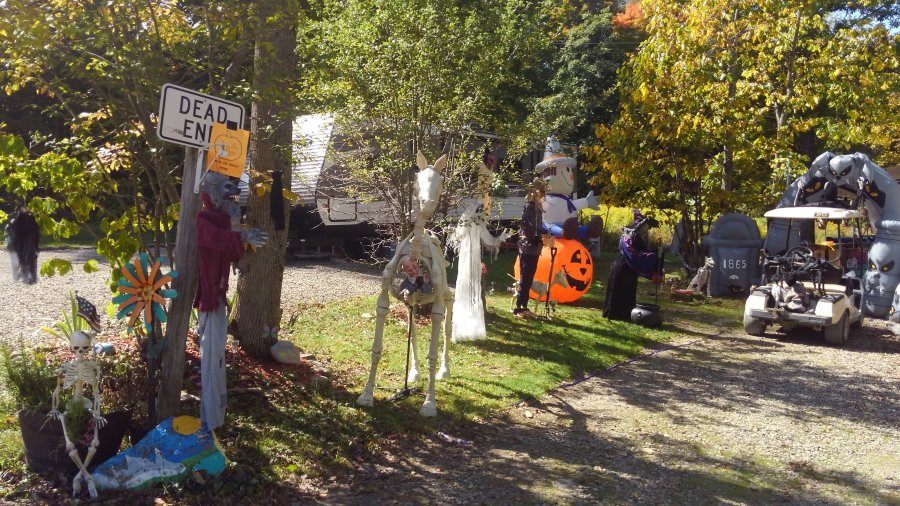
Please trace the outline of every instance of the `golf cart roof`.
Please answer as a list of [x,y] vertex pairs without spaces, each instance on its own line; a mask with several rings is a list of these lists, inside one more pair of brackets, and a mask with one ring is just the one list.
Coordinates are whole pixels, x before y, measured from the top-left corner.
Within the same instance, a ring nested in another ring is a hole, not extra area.
[[863,218],[862,214],[857,210],[832,207],[823,207],[809,206],[807,207],[785,207],[773,209],[763,214],[766,218],[789,219],[815,219],[838,220],[843,220],[855,218]]

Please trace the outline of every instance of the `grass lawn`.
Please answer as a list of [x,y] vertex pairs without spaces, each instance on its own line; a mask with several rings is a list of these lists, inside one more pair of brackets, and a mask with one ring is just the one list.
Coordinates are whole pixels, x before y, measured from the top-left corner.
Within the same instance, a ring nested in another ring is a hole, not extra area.
[[[638,353],[642,348],[669,339],[669,332],[608,321],[602,317],[603,288],[597,279],[609,262],[598,262],[602,267],[596,270],[594,287],[574,304],[559,305],[554,319],[518,320],[509,312],[511,296],[504,289],[512,283],[507,275],[511,270],[514,255],[504,254],[488,267],[487,287],[492,283],[496,290],[487,297],[489,312],[487,324],[488,340],[451,343],[450,356],[451,379],[438,384],[437,397],[439,416],[433,420],[421,419],[417,414],[422,397],[411,398],[385,410],[379,409],[392,394],[404,384],[406,349],[406,320],[388,318],[384,337],[384,350],[379,367],[376,396],[375,422],[381,430],[400,430],[412,426],[426,430],[476,417],[483,417],[523,399],[538,397],[559,384],[584,373],[598,370]],[[294,327],[297,342],[303,349],[332,360],[330,365],[341,372],[349,389],[358,394],[367,379],[374,330],[375,296],[336,304],[304,308]],[[419,378],[427,378],[427,350],[430,326],[418,326]]]
[[[256,380],[264,395],[230,397],[226,425],[216,432],[231,463],[221,478],[201,485],[192,482],[153,490],[154,496],[170,500],[201,500],[259,493],[272,498],[285,482],[297,481],[301,476],[328,476],[373,452],[393,433],[450,431],[469,420],[484,419],[523,399],[537,398],[568,380],[597,371],[690,331],[690,320],[701,322],[720,321],[739,326],[742,301],[712,301],[708,303],[673,303],[665,296],[659,296],[667,319],[660,329],[648,329],[629,323],[608,321],[601,316],[611,252],[594,260],[594,282],[589,292],[575,303],[559,306],[554,319],[517,320],[510,312],[509,276],[515,256],[507,252],[488,264],[487,286],[496,288],[488,297],[487,340],[450,344],[450,379],[437,384],[438,417],[425,419],[417,415],[424,396],[420,393],[393,404],[386,399],[404,384],[406,337],[405,317],[390,319],[385,327],[384,350],[379,367],[374,408],[360,408],[354,403],[367,377],[374,331],[375,296],[334,303],[283,308],[286,315],[297,315],[291,326],[282,330],[282,337],[291,338],[304,350],[315,355],[333,371],[333,387],[319,390],[299,387],[290,373],[260,376]],[[20,449],[15,440],[17,429],[13,416],[0,421],[0,463],[9,472],[0,475],[0,499],[24,499],[11,491],[22,489],[22,485],[39,486],[43,479],[24,470]],[[428,325],[419,325],[420,387],[426,387]],[[653,285],[641,280],[638,301],[654,302]],[[678,269],[675,264],[667,267],[671,273]],[[249,373],[231,370],[229,375]]]

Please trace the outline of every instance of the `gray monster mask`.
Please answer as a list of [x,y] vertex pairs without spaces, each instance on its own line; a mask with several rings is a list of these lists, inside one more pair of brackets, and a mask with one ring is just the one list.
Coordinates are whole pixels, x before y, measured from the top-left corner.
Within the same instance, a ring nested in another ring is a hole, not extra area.
[[214,172],[207,172],[203,177],[201,184],[201,191],[208,195],[213,205],[219,210],[227,214],[235,225],[239,224],[241,220],[241,211],[237,198],[240,193],[237,182],[231,178],[222,174]]

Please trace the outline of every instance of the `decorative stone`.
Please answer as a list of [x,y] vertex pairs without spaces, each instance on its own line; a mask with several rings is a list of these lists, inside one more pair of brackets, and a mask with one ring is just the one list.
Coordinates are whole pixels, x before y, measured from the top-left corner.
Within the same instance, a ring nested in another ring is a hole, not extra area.
[[293,343],[285,340],[280,340],[270,347],[270,351],[273,358],[280,363],[299,365],[301,361],[302,350]]
[[310,381],[310,385],[315,388],[326,388],[330,387],[331,383],[331,379],[325,376],[317,375],[312,377]]

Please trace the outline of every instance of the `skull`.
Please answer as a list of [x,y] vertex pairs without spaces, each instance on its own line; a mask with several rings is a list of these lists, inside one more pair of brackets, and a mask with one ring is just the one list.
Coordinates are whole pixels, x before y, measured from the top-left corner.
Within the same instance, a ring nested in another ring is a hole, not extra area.
[[91,352],[93,348],[92,343],[93,336],[86,332],[78,330],[72,333],[69,339],[72,350],[75,354],[77,359],[85,359]]

